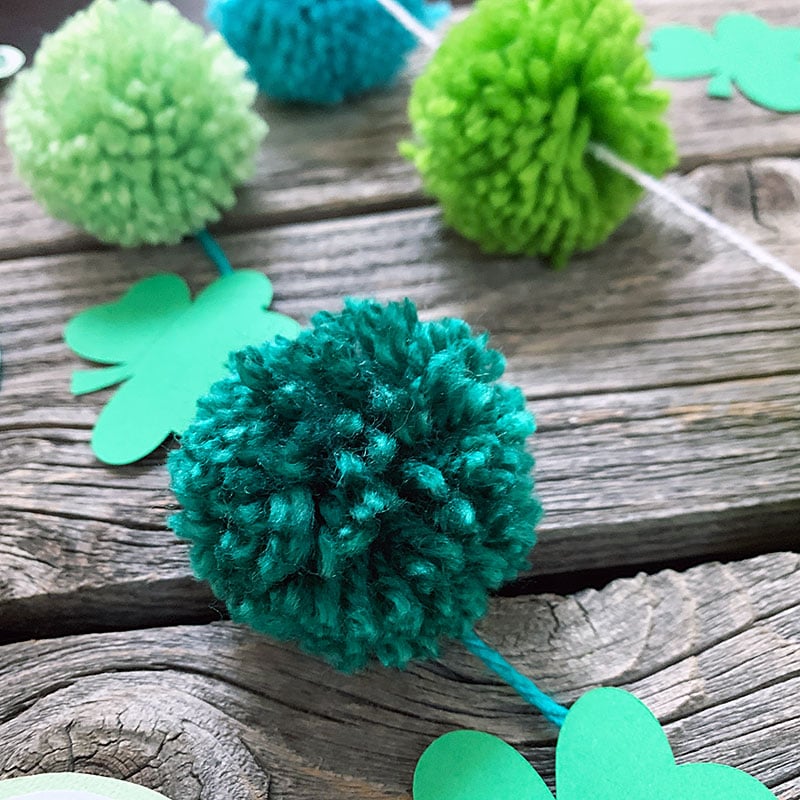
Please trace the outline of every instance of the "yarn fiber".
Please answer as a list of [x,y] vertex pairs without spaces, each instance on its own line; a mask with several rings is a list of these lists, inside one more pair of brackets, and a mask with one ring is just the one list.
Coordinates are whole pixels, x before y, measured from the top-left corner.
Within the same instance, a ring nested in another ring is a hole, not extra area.
[[174,243],[220,217],[220,211],[235,204],[234,187],[251,176],[258,147],[267,127],[251,107],[257,88],[243,78],[247,66],[235,56],[217,34],[207,37],[199,27],[187,21],[168,3],[139,0],[98,0],[69,19],[57,32],[44,38],[32,68],[16,77],[6,111],[8,142],[17,170],[49,213],[83,228],[104,242],[126,245]]
[[232,618],[279,639],[291,640],[346,672],[360,669],[375,659],[388,666],[403,667],[412,659],[435,657],[442,638],[462,639],[485,612],[488,594],[526,566],[540,512],[531,474],[533,460],[525,444],[535,425],[519,389],[499,382],[505,359],[461,319],[421,322],[412,302],[381,304],[350,299],[340,313],[320,312],[300,337],[243,349],[232,357],[232,375],[213,386],[169,460],[172,487],[183,510],[170,521],[177,535],[190,542],[193,569],[227,605]]
[[[266,95],[277,100],[302,102],[312,104],[335,104],[378,87],[390,85],[404,65],[406,57],[417,45],[416,39],[375,0],[209,0],[207,16],[236,52],[250,64],[251,74]],[[445,2],[428,5],[422,0],[400,0],[403,6],[425,25],[432,28],[447,12],[449,6]]]
[[660,177],[675,161],[675,147],[663,115],[668,103],[667,93],[652,88],[652,73],[643,47],[637,42],[643,22],[626,0],[478,0],[473,13],[451,29],[413,89],[409,109],[415,139],[400,148],[420,170],[426,190],[440,201],[445,221],[488,253],[543,255],[562,266],[575,251],[586,251],[603,242],[629,214],[642,191],[632,182],[587,154],[588,142],[601,143],[643,171]]

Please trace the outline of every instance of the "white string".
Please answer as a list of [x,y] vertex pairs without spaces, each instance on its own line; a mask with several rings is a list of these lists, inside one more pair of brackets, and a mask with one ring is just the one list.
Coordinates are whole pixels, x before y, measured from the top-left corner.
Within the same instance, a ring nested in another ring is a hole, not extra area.
[[421,42],[431,50],[436,50],[440,43],[439,37],[424,25],[396,0],[376,0],[380,5]]
[[[774,256],[750,238],[712,216],[701,208],[690,202],[658,180],[625,161],[603,145],[591,142],[587,146],[588,152],[596,158],[629,178],[646,190],[668,202],[688,217],[700,223],[748,256],[757,263],[779,274],[800,289],[800,274],[787,263]],[[436,50],[440,43],[439,37],[423,25],[401,5],[395,0],[375,0],[432,51]]]
[[605,146],[589,142],[587,149],[596,158],[629,178],[645,189],[671,204],[688,217],[700,223],[737,248],[761,265],[781,275],[800,289],[800,274],[787,263],[776,257],[751,239],[687,200],[663,183],[626,162]]

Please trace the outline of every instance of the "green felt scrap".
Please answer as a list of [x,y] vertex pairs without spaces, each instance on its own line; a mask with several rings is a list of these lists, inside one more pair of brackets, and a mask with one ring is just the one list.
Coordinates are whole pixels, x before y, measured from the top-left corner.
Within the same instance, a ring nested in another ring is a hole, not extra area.
[[166,800],[163,795],[141,786],[109,778],[79,773],[50,773],[0,781],[0,800]]
[[241,270],[216,280],[192,302],[187,284],[176,274],[161,274],[139,281],[120,300],[86,310],[71,320],[64,334],[69,347],[84,358],[111,366],[101,369],[75,372],[71,390],[78,395],[123,383],[98,417],[91,444],[99,459],[109,464],[127,464],[142,458],[159,446],[170,433],[181,433],[194,417],[196,402],[214,382],[225,376],[228,353],[250,344],[260,344],[277,336],[295,338],[301,327],[291,318],[267,310],[272,298],[271,282],[260,272]]
[[674,79],[711,78],[707,91],[709,96],[726,99],[732,97],[734,84],[753,102],[769,109],[781,112],[800,112],[800,27],[773,27],[758,17],[750,14],[732,13],[720,18],[711,34],[683,25],[666,26],[656,30],[651,37],[650,62],[656,74],[661,77]]
[[[571,708],[560,734],[556,750],[556,784],[558,800],[775,800],[775,795],[756,779],[741,771],[717,764],[690,764],[677,766],[667,739],[654,715],[634,696],[618,689],[602,688],[587,693]],[[439,738],[423,754],[415,771],[413,795],[415,800],[552,800],[553,796],[537,773],[513,748],[489,734],[472,731],[456,731]]]

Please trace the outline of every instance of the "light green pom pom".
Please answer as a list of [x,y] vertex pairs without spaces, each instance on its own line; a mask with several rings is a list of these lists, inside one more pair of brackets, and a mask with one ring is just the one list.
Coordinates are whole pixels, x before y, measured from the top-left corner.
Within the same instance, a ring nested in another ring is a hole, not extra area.
[[632,182],[598,162],[586,151],[589,141],[603,144],[644,171],[660,176],[675,163],[675,148],[664,118],[668,95],[651,87],[652,75],[643,47],[638,43],[642,22],[627,0],[479,0],[472,14],[452,28],[413,89],[409,110],[416,140],[402,144],[402,151],[416,163],[428,192],[440,201],[446,222],[490,253],[544,255],[560,266],[576,251],[585,251],[601,244],[630,213],[641,192]]
[[246,67],[217,35],[207,36],[165,2],[148,3],[143,0],[97,0],[91,7],[72,16],[57,32],[44,38],[32,68],[20,74],[13,85],[6,113],[7,140],[18,171],[50,214],[82,227],[102,241],[124,245],[175,243],[215,220],[235,202],[234,187],[252,175],[256,151],[268,128],[252,108],[256,87],[244,79]]

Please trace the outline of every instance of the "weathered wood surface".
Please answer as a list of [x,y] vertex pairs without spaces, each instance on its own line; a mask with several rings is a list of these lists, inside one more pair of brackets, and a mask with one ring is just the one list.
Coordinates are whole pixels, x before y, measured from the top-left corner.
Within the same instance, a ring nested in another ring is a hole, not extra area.
[[[423,209],[284,227],[226,237],[222,242],[236,265],[267,270],[277,291],[273,307],[305,322],[316,309],[339,307],[343,294],[415,298],[428,318],[454,313],[492,332],[494,344],[508,355],[508,378],[523,387],[541,426],[535,442],[539,488],[548,511],[532,566],[537,576],[800,546],[800,316],[800,292],[660,206],[647,205],[633,217],[611,243],[559,273],[519,260],[478,258],[470,245],[442,232],[436,210]],[[165,528],[172,502],[161,452],[141,464],[115,469],[98,464],[88,446],[91,427],[109,392],[75,398],[68,391],[70,371],[83,365],[60,341],[65,320],[84,307],[114,299],[134,280],[159,270],[174,270],[203,287],[212,277],[195,244],[182,247],[30,258],[0,263],[5,293],[0,299],[5,376],[0,401],[0,557],[0,636],[15,637],[32,624],[41,633],[75,630],[74,625],[162,624],[179,606],[189,619],[208,616],[208,594],[191,583],[184,547]],[[675,184],[794,262],[800,264],[800,241],[795,222],[800,203],[800,176],[795,162],[779,160],[743,166],[708,166]]]
[[[477,727],[503,737],[521,751],[552,785],[554,730],[506,687],[497,683],[460,646],[450,646],[440,661],[416,665],[405,673],[375,669],[359,676],[344,676],[293,650],[226,623],[22,642],[0,648],[0,775],[7,777],[43,771],[75,770],[123,777],[162,791],[174,800],[265,800],[408,798],[415,761],[434,737],[454,728]],[[770,786],[782,800],[800,799],[798,692],[800,688],[800,556],[776,554],[732,565],[707,564],[681,574],[671,572],[620,580],[601,591],[588,590],[566,598],[555,595],[497,599],[483,627],[487,636],[518,666],[566,704],[597,684],[624,686],[646,701],[665,724],[678,761],[719,761],[747,770]]]
[[[511,587],[482,625],[487,638],[564,703],[597,684],[630,687],[663,718],[679,760],[716,760],[744,768],[771,786],[781,800],[800,800],[800,676],[800,555],[773,553],[745,562],[628,578],[569,597],[529,594],[540,586],[584,585],[634,570],[800,547],[800,292],[655,202],[646,201],[609,244],[556,274],[534,261],[488,258],[443,228],[411,168],[396,155],[396,141],[406,135],[407,78],[397,89],[333,111],[264,108],[272,128],[255,176],[218,230],[234,265],[265,270],[275,284],[275,308],[304,322],[319,308],[338,308],[343,294],[414,298],[427,319],[453,313],[492,333],[494,343],[508,355],[508,378],[522,385],[540,424],[535,443],[538,487],[547,508],[530,578]],[[400,673],[343,677],[293,650],[218,620],[222,612],[188,570],[185,548],[165,527],[173,506],[161,452],[135,466],[106,469],[87,447],[92,425],[109,392],[74,399],[68,392],[70,372],[84,365],[61,342],[64,323],[89,305],[114,299],[134,281],[161,269],[181,273],[197,291],[214,278],[195,244],[127,252],[105,248],[45,215],[11,173],[8,152],[0,145],[0,348],[3,356],[0,429],[0,777],[67,768],[128,778],[164,791],[173,800],[408,798],[414,761],[435,736],[456,726],[488,729],[515,744],[551,781],[554,731],[455,645],[438,661]],[[800,165],[800,127],[795,116],[774,115],[737,97],[729,103],[706,100],[704,81],[674,84],[671,117],[687,175],[669,179],[676,188],[799,266]],[[777,25],[799,23],[795,0],[639,0],[649,28],[675,21],[710,29],[721,12],[756,12]]]
[[[240,201],[221,224],[220,231],[240,231],[285,223],[420,205],[424,200],[416,171],[397,154],[397,142],[409,135],[406,105],[410,84],[428,57],[420,51],[407,75],[392,90],[377,93],[337,109],[287,108],[264,103],[261,108],[272,129],[261,152],[256,175],[240,192]],[[729,101],[709,101],[705,95],[706,81],[665,82],[674,97],[668,118],[676,136],[683,170],[707,163],[771,155],[793,155],[800,152],[800,126],[792,115],[782,115],[759,108],[738,95]],[[65,224],[50,218],[13,174],[4,136],[0,136],[0,258],[98,248],[96,241]],[[786,25],[800,23],[795,0],[711,0],[702,4],[691,0],[637,0],[636,4],[646,20],[646,32],[666,23],[691,24],[710,31],[720,15],[737,9],[757,13],[773,24]],[[459,9],[456,18],[467,12]]]

